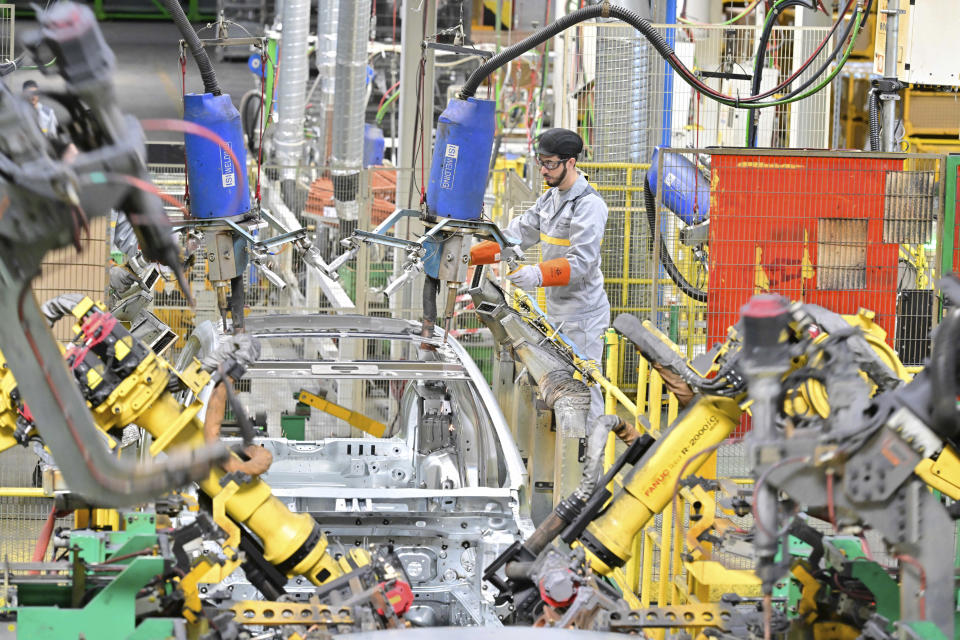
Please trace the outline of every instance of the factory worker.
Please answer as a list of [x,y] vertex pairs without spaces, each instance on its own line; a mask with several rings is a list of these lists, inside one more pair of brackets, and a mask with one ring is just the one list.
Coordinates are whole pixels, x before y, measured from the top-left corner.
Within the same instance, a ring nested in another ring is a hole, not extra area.
[[58,127],[58,120],[54,109],[40,102],[39,95],[39,89],[37,83],[32,80],[26,80],[22,86],[22,93],[24,97],[37,111],[37,121],[40,128],[44,135],[51,140],[55,140],[59,138]]
[[[539,264],[523,266],[507,276],[517,287],[530,291],[542,286],[546,288],[546,314],[555,328],[562,323],[561,331],[573,342],[583,357],[600,362],[603,351],[603,335],[609,324],[610,308],[600,267],[600,249],[608,214],[606,203],[576,168],[577,158],[584,146],[579,135],[567,129],[555,128],[546,131],[537,138],[535,150],[540,172],[550,189],[540,196],[533,206],[509,224],[505,235],[518,241],[524,251],[539,242],[543,261]],[[473,264],[487,264],[496,261],[500,248],[496,242],[485,241],[472,248],[471,257]],[[592,397],[590,421],[603,413],[603,403],[599,385],[591,386]]]
[[40,102],[39,89],[37,83],[32,80],[26,80],[22,86],[22,95],[36,110],[37,123],[43,134],[50,142],[60,160],[68,163],[73,162],[79,154],[78,148],[61,132],[56,114],[53,108]]

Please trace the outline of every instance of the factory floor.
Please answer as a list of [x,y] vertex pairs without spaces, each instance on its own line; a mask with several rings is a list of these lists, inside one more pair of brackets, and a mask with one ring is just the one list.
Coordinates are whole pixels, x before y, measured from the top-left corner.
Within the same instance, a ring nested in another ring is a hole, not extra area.
[[[114,76],[117,98],[122,109],[140,119],[151,118],[178,118],[182,116],[181,96],[183,92],[179,48],[180,33],[172,22],[154,21],[113,21],[99,23],[105,38],[117,58],[117,70]],[[250,53],[247,47],[237,47],[237,58],[218,61],[212,58],[218,81],[223,92],[230,94],[235,106],[246,91],[259,87],[246,63]],[[18,70],[4,79],[10,89],[18,93],[23,82],[28,79],[36,79],[41,89],[58,90],[59,77],[46,78],[37,70]],[[196,64],[189,55],[186,67],[186,92],[201,92],[203,87]],[[23,36],[38,28],[35,20],[17,18],[15,47],[18,54],[22,51]],[[147,141],[182,141],[182,134],[166,132],[147,132]],[[202,30],[206,24],[194,24],[201,38],[213,37],[213,29]],[[245,35],[237,29],[230,35],[239,37]],[[24,59],[23,65],[32,64]]]

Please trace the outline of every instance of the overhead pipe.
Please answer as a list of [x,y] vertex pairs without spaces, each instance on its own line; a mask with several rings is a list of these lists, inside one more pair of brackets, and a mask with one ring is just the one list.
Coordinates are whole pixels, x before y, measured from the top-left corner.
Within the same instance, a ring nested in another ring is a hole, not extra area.
[[318,146],[322,162],[325,166],[329,158],[330,133],[332,124],[332,110],[334,105],[337,59],[339,0],[317,0],[318,25],[316,59],[319,87],[319,97],[320,126]]
[[282,15],[282,30],[280,58],[280,70],[277,89],[278,99],[277,113],[279,121],[274,141],[277,162],[284,168],[281,174],[284,179],[291,180],[296,177],[295,167],[301,162],[303,152],[306,85],[309,76],[307,51],[311,4],[310,0],[285,0]]
[[337,40],[336,79],[334,102],[332,155],[331,162],[335,204],[341,224],[341,232],[352,233],[359,216],[359,206],[357,199],[363,155],[363,137],[366,108],[366,74],[370,16],[370,3],[353,0],[340,0]]

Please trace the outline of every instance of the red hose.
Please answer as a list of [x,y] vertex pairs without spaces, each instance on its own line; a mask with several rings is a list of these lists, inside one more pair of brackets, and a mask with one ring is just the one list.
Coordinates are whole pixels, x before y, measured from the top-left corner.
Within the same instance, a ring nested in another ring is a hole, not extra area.
[[[57,513],[55,504],[52,504],[49,514],[45,523],[36,542],[31,561],[34,562],[43,562],[54,529]],[[30,571],[29,575],[36,575],[40,573],[39,571]]]

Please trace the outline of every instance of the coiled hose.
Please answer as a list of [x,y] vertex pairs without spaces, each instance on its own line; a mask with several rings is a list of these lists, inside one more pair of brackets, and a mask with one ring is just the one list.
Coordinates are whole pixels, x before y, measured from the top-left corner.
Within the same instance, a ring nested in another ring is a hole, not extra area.
[[173,20],[188,46],[196,62],[200,72],[205,92],[218,97],[222,93],[217,81],[215,72],[208,55],[195,31],[189,22],[178,0],[163,0],[163,5],[172,16]]
[[871,151],[881,151],[880,128],[880,98],[878,90],[875,88],[870,91],[868,102],[869,122],[869,138]]
[[[675,265],[662,235],[660,235],[660,261],[671,280],[689,297],[698,302],[707,302],[707,292],[696,287],[687,280]],[[644,200],[647,220],[650,228],[651,240],[656,234],[656,202],[648,181],[644,179]]]

